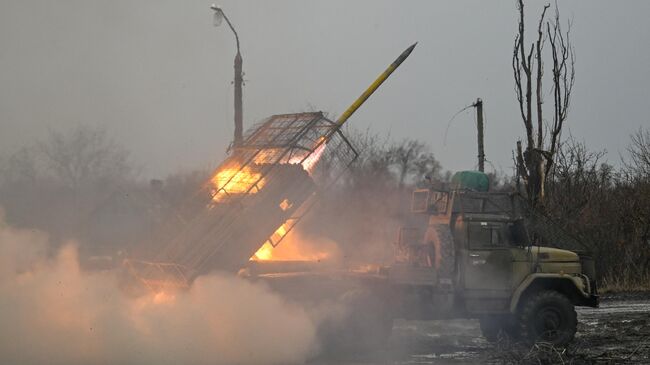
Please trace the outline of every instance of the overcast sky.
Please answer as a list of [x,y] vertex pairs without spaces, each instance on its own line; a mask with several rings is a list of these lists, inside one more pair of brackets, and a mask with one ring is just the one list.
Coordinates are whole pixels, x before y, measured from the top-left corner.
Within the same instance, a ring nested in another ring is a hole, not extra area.
[[[396,139],[417,138],[426,141],[447,170],[467,169],[475,167],[475,130],[472,111],[460,114],[452,124],[445,146],[442,141],[447,122],[457,111],[480,96],[484,100],[486,115],[486,155],[498,170],[511,173],[511,149],[523,130],[514,96],[510,55],[517,24],[515,1],[246,1],[224,0],[220,3],[240,34],[245,73],[244,104],[245,127],[269,115],[317,109],[339,115],[392,60],[414,41],[420,42],[410,58],[350,120],[355,127],[390,134]],[[2,0],[0,10],[0,154],[5,154],[46,135],[48,128],[64,129],[81,124],[102,125],[131,152],[132,160],[142,167],[143,177],[163,177],[174,170],[212,166],[221,159],[233,133],[232,63],[235,52],[234,36],[226,26],[213,27],[209,1],[90,1],[86,0],[42,1]],[[631,133],[641,126],[650,126],[647,109],[650,92],[650,1],[558,1],[562,15],[573,19],[573,37],[577,58],[574,96],[568,123],[569,132],[593,149],[607,149],[609,162],[617,164]],[[529,0],[527,8],[531,25],[545,2]]]

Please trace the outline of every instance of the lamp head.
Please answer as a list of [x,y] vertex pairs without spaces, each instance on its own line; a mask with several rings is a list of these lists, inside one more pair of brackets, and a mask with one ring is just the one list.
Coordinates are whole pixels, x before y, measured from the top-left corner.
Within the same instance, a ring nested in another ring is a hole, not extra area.
[[213,18],[213,22],[214,26],[220,26],[224,18],[223,11],[219,5],[213,4],[212,3],[211,8],[214,12]]

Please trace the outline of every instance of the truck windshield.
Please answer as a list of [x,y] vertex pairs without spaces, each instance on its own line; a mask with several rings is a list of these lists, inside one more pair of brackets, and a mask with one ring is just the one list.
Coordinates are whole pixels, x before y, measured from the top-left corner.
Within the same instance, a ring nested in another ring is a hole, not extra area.
[[503,248],[523,245],[526,241],[524,232],[519,229],[517,224],[512,222],[470,222],[468,226],[468,237],[470,248]]

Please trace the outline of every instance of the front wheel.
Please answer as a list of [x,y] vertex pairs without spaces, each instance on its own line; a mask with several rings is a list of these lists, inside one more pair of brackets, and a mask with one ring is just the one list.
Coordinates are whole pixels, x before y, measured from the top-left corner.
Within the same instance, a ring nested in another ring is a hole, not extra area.
[[546,290],[534,294],[527,299],[523,304],[521,308],[519,318],[521,333],[524,339],[531,343],[538,342],[546,342],[558,346],[562,346],[567,344],[572,341],[577,329],[577,317],[574,306],[566,296],[556,291],[550,290]]

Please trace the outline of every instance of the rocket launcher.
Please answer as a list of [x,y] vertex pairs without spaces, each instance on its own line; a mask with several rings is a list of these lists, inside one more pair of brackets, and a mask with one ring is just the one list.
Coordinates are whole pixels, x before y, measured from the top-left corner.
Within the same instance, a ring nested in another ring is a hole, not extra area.
[[219,166],[197,194],[187,201],[181,211],[191,211],[180,219],[167,223],[149,246],[149,251],[159,253],[148,260],[126,260],[125,265],[129,271],[151,289],[158,290],[164,285],[187,286],[196,276],[213,271],[238,272],[261,246],[267,242],[276,247],[310,209],[316,200],[318,192],[332,185],[357,157],[357,153],[342,132],[341,127],[350,117],[409,56],[416,44],[413,44],[400,55],[350,106],[336,121],[331,121],[320,112],[273,115],[252,127],[245,133],[243,140]]

